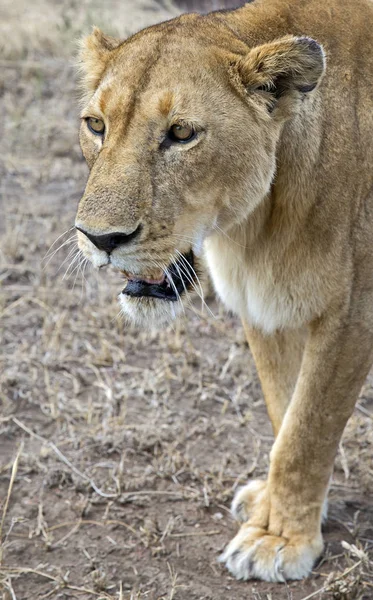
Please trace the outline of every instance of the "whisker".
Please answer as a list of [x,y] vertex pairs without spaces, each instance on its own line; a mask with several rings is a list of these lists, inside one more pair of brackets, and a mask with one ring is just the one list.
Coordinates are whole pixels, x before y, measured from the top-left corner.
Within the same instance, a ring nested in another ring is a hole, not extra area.
[[171,238],[172,237],[179,239],[183,241],[186,241],[192,244],[196,243],[195,242],[195,239],[191,237],[177,234],[171,234]]
[[178,263],[175,263],[175,266],[177,269],[180,277],[183,282],[185,290],[188,295],[188,296],[190,300],[190,296],[189,291],[185,285],[184,282],[182,275],[180,274],[180,270],[181,269],[191,285],[196,294],[201,300],[201,309],[203,313],[204,300],[196,286],[196,284],[190,276],[190,275],[183,266],[183,264],[179,263],[180,264],[180,269]]
[[[79,269],[81,261],[81,256],[80,251],[79,251],[74,260],[74,266],[70,271],[68,275],[68,278],[72,277],[73,274],[76,273],[77,269]],[[73,265],[73,263],[71,263],[71,268]]]
[[193,267],[186,259],[182,253],[177,249],[176,250],[177,255],[178,254],[179,258],[182,262],[185,267],[185,271],[188,276],[188,279],[192,282],[194,281],[188,272],[189,268],[190,269],[192,270],[195,277],[198,282],[201,294],[203,297],[203,290],[199,280],[195,271]]
[[75,272],[75,276],[73,286],[73,291],[75,288],[75,284],[76,286],[77,279],[81,270],[82,264],[83,264],[84,256],[80,250],[79,257],[79,259],[76,266],[75,266],[73,271],[70,274],[71,277]]
[[77,253],[79,252],[79,248],[77,246],[73,246],[59,267],[57,271],[57,273],[60,271],[63,266],[71,257],[74,253],[74,252]]
[[72,259],[68,266],[62,279],[63,280],[70,276],[73,273],[69,272],[72,267],[74,266],[77,261],[78,259],[79,261],[81,251],[78,248],[77,251],[75,255]]
[[123,323],[125,319],[125,316],[122,308],[120,308],[119,312],[111,319],[110,323],[113,324],[117,321],[119,320]]
[[[47,269],[46,268],[57,252],[67,245],[69,245],[76,242],[77,241],[77,237],[74,233],[74,235],[64,242],[55,250],[54,250],[52,254],[48,256],[48,260],[47,261],[43,266],[43,270]],[[47,256],[43,258],[43,262],[47,257]]]
[[82,280],[86,283],[88,283],[86,278],[85,276],[85,272],[88,265],[89,263],[90,265],[88,258],[85,257],[83,262],[82,275]]
[[[175,284],[172,275],[166,266],[162,262],[158,262],[160,257],[156,257],[156,260],[153,256],[151,259],[153,263],[154,264],[159,268],[165,273],[168,280],[173,289],[178,300],[181,304],[183,311],[184,315],[185,313],[185,309],[184,304]],[[174,307],[172,307],[174,315],[174,318],[176,318]],[[171,262],[173,262],[173,257],[171,257]]]
[[[185,291],[189,291],[187,289],[187,287],[181,274],[180,271],[180,267],[181,268],[183,272],[190,284],[194,287],[195,284],[190,276],[183,267],[183,266],[181,263],[179,269],[179,264],[178,266],[177,261],[175,261],[174,264],[178,272],[180,278],[183,284]],[[180,251],[176,250],[177,253],[180,253],[178,252]]]
[[173,280],[172,275],[166,266],[165,266],[161,263],[158,262],[153,259],[154,264],[164,272],[178,299],[179,300],[181,301],[181,298],[176,286]]
[[234,244],[246,250],[247,248],[247,247],[237,242],[232,238],[222,229],[216,224],[213,227],[216,231],[221,233],[226,237]]
[[64,236],[68,234],[74,229],[75,229],[75,226],[72,226],[71,228],[65,231],[57,237],[55,241],[50,246],[42,260],[45,260],[49,254],[52,250],[56,243]]
[[82,300],[84,295],[85,285],[86,283],[87,285],[87,281],[85,277],[85,272],[88,262],[88,260],[85,256],[82,262],[81,277],[81,292],[79,302],[79,304]]
[[185,266],[186,271],[191,270],[197,282],[199,287],[200,293],[198,291],[193,281],[192,284],[197,294],[200,298],[202,302],[202,306],[205,306],[207,310],[214,319],[218,318],[211,310],[205,301],[203,289],[199,278],[194,268],[186,259],[179,250],[176,249],[177,254],[179,255],[180,259]]
[[[188,289],[185,283],[182,275],[179,268],[178,264],[175,261],[175,266],[178,272],[180,278],[183,284],[184,290],[188,300],[188,301],[190,305],[191,299],[190,294]],[[195,287],[193,281],[191,281],[191,284],[194,289],[195,289]],[[185,309],[184,312],[185,314]]]

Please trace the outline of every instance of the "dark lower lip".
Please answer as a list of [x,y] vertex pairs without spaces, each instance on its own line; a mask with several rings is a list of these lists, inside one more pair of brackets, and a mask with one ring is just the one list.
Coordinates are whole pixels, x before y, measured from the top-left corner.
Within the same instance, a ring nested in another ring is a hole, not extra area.
[[[129,279],[127,284],[122,293],[128,296],[135,297],[151,297],[173,302],[178,300],[182,293],[189,290],[195,278],[194,269],[194,256],[192,251],[189,251],[183,258],[172,264],[168,267],[165,280],[160,284],[154,284],[139,280],[133,280]],[[171,277],[173,284],[171,283]]]

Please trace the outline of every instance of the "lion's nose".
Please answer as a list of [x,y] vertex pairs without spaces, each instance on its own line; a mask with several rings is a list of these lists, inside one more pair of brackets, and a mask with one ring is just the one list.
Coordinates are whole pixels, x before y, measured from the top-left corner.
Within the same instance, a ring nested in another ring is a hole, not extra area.
[[99,235],[94,235],[79,227],[75,227],[84,234],[97,248],[106,252],[110,254],[112,251],[118,247],[126,244],[138,236],[141,230],[141,224],[135,230],[128,234],[120,232],[115,232],[107,234]]

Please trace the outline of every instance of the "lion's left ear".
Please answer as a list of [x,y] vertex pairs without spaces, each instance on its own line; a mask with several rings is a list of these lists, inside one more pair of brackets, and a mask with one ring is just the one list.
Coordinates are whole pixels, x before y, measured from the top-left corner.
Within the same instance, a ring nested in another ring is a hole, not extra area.
[[312,38],[304,37],[286,36],[273,42],[255,47],[244,57],[240,60],[238,65],[240,76],[247,90],[263,90],[271,92],[277,98],[292,90],[304,93],[312,91],[317,85],[325,69],[325,56],[322,46]]
[[94,27],[93,32],[88,36],[82,39],[80,43],[79,62],[79,67],[82,74],[82,85],[86,93],[94,92],[97,88],[108,63],[112,51],[116,49],[121,44],[121,40],[116,39],[110,36],[103,34],[100,29]]

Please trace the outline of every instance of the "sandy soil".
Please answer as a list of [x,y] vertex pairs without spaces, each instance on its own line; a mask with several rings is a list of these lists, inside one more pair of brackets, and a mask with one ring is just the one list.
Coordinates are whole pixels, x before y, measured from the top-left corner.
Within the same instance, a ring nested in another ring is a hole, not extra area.
[[144,333],[125,327],[118,317],[116,296],[122,284],[116,273],[99,274],[75,262],[74,214],[87,174],[77,142],[78,114],[75,77],[72,62],[76,39],[94,23],[108,32],[124,36],[145,25],[178,14],[179,9],[166,0],[77,1],[3,0],[0,24],[0,102],[3,119],[0,170],[0,307],[1,329],[0,368],[0,586],[3,600],[70,599],[246,600],[373,599],[372,555],[373,545],[373,376],[368,380],[341,444],[330,494],[330,516],[325,528],[326,550],[321,561],[307,581],[280,585],[234,581],[216,559],[237,528],[228,511],[234,490],[250,477],[265,477],[272,437],[256,373],[240,324],[209,299],[214,318],[203,312],[197,302],[184,321],[168,331]]

